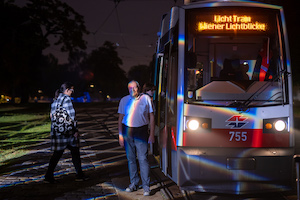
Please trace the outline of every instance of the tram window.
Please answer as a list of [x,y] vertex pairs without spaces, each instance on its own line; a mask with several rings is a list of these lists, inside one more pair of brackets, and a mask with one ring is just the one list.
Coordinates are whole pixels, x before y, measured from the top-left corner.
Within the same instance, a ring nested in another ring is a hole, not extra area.
[[[223,35],[215,37],[204,35],[194,34],[190,31],[188,35],[187,46],[188,50],[186,54],[186,82],[187,90],[185,96],[186,102],[204,103],[210,105],[217,105],[228,106],[232,105],[236,102],[244,102],[249,99],[251,99],[251,105],[260,105],[262,106],[276,104],[280,104],[288,98],[284,96],[287,93],[282,86],[287,84],[285,79],[281,79],[280,72],[285,67],[281,50],[278,31],[276,28],[272,34],[266,35]],[[267,88],[255,96],[255,101],[253,97],[265,84],[265,82],[270,82]]]
[[[216,100],[230,102],[238,100],[247,100],[262,84],[257,83],[253,88],[254,82],[262,82],[276,80],[272,85],[271,91],[267,90],[270,94],[265,94],[261,95],[262,101],[268,102],[271,98],[275,102],[283,100],[281,89],[277,79],[279,68],[279,56],[276,40],[263,36],[251,37],[251,38],[242,36],[233,38],[231,37],[222,37],[214,38],[197,36],[193,40],[193,48],[194,52],[190,52],[187,57],[187,91],[186,95],[187,99],[199,101],[206,99],[212,102]],[[247,94],[252,86],[253,93]],[[276,93],[275,98],[270,95]],[[236,92],[241,94],[234,94]]]
[[267,66],[275,65],[275,67],[269,67],[269,74],[264,74],[266,80],[271,79],[274,75],[269,76],[276,73],[270,71],[274,68],[276,68],[276,63],[273,62],[273,54],[263,55],[265,54],[260,52],[272,52],[268,46],[268,51],[263,48],[265,40],[269,38],[259,37],[250,39],[247,37],[243,38],[219,37],[218,39],[214,39],[202,37],[194,38],[195,52],[189,53],[187,55],[187,73],[189,77],[188,80],[188,89],[190,90],[201,87],[213,81],[224,81],[247,80],[254,80],[259,79],[255,76],[257,71],[256,66],[262,67],[262,60],[269,65]]
[[[244,8],[229,7],[225,9],[217,8],[202,8],[191,10],[186,13],[187,34],[186,38],[186,57],[185,61],[186,69],[185,74],[186,86],[185,101],[193,103],[199,103],[209,105],[231,106],[247,102],[251,106],[264,106],[284,103],[288,99],[287,80],[282,73],[287,67],[284,49],[284,39],[280,21],[280,12],[273,10],[269,10],[261,8]],[[240,16],[249,16],[249,21],[240,24],[236,22],[234,25],[230,20],[239,15]],[[223,21],[218,20],[220,16],[226,16]],[[254,21],[257,24],[253,26]]]

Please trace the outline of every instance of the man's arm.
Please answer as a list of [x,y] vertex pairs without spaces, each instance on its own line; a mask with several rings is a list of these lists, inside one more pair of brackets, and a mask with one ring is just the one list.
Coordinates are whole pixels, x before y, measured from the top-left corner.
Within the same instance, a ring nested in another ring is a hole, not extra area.
[[124,115],[125,114],[121,114],[119,113],[118,127],[119,133],[119,142],[120,146],[124,147],[124,140],[122,130],[122,122]]
[[149,114],[150,116],[150,137],[149,135],[148,143],[154,143],[155,141],[154,133],[155,127],[155,121],[154,114],[153,112]]

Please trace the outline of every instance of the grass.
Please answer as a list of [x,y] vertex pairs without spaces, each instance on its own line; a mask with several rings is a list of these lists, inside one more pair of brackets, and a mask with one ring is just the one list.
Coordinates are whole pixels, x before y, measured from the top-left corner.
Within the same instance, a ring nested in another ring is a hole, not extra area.
[[20,114],[18,115],[4,116],[0,117],[0,123],[8,123],[25,122],[32,121],[42,119],[45,117],[41,115],[25,114]]
[[31,104],[30,108],[21,108],[21,109],[10,106],[0,108],[0,166],[9,165],[15,159],[22,156],[27,154],[31,146],[36,144],[42,140],[49,137],[50,127],[49,113],[48,106],[45,106],[44,109],[38,108],[38,113]]

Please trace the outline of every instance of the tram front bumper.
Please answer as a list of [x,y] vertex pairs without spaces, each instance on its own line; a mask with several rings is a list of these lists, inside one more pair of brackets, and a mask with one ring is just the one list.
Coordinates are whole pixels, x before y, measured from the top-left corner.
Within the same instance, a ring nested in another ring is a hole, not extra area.
[[293,180],[293,160],[294,148],[206,148],[178,147],[178,185],[184,190],[189,190],[207,192],[213,192],[239,194],[253,193],[258,192],[281,191],[291,189]]

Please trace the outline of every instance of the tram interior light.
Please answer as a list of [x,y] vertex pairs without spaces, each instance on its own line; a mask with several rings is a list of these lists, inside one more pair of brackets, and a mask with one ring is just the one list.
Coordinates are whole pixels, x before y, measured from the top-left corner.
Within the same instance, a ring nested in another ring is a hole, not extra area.
[[193,91],[188,91],[188,98],[191,98],[189,99],[193,98]]

